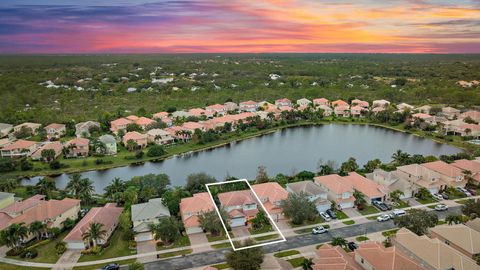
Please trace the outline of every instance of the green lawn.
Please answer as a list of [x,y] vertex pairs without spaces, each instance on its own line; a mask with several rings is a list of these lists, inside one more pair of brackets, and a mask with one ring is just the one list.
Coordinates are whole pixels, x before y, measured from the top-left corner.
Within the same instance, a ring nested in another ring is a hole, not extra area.
[[381,215],[376,215],[374,216],[367,217],[368,220],[376,220],[378,216],[379,217]]
[[275,233],[276,234],[262,236],[258,237],[254,237],[254,240],[259,242],[267,240],[276,239],[279,237],[279,234]]
[[335,210],[336,216],[337,214],[337,219],[340,220],[349,218],[345,213],[340,210]]
[[308,220],[301,224],[294,224],[291,222],[289,222],[289,223],[292,228],[304,226],[309,225],[311,225],[323,223],[325,222],[318,214],[315,219],[312,221],[308,221]]
[[400,202],[396,202],[399,204],[394,207],[396,208],[406,208],[410,206],[408,203],[402,200],[398,201]]
[[186,236],[182,236],[175,241],[172,245],[164,246],[160,245],[160,246],[157,245],[156,247],[157,251],[164,250],[181,247],[188,246],[191,244],[188,236],[184,235]]
[[437,225],[443,225],[448,223],[444,220],[438,220]]
[[186,250],[182,250],[173,252],[171,252],[159,254],[159,258],[167,258],[176,256],[189,254],[193,252],[193,250],[191,249],[184,249]]
[[429,197],[424,199],[415,198],[415,200],[422,204],[428,204],[438,202],[438,201],[433,198],[433,197]]
[[299,254],[301,253],[297,250],[288,250],[286,251],[279,252],[274,254],[275,257],[280,258],[294,255]]
[[344,223],[346,225],[351,225],[355,224],[355,221],[353,220],[348,220],[341,222]]
[[13,257],[9,257],[9,258],[26,261],[32,262],[45,263],[54,263],[59,259],[61,255],[58,255],[55,249],[55,245],[59,242],[63,241],[64,237],[66,236],[68,232],[63,232],[54,239],[47,242],[47,243],[39,245],[34,248],[38,251],[38,255],[36,258],[30,259],[23,259],[18,256]]
[[368,215],[378,213],[380,212],[377,208],[371,205],[365,205],[364,209],[360,210],[357,210],[363,215]]
[[370,239],[369,238],[365,236],[360,236],[356,237],[356,240],[360,242],[366,241]]
[[212,248],[217,249],[221,249],[230,248],[232,247],[230,243],[228,242],[226,243],[224,243],[211,245]]
[[273,231],[272,226],[273,225],[269,225],[267,226],[263,226],[262,228],[254,230],[253,228],[248,228],[248,229],[250,233],[250,234],[254,235],[255,234],[260,234],[264,233],[271,232]]
[[214,242],[228,239],[228,237],[224,234],[223,233],[217,236],[213,236],[210,234],[206,234],[206,235],[208,242]]
[[230,267],[227,263],[224,263],[220,264],[213,265],[211,266],[217,269],[220,270],[231,268]]
[[93,254],[85,254],[80,257],[79,262],[91,261],[95,260],[99,260],[118,257],[131,255],[136,254],[136,249],[129,249],[129,242],[122,239],[123,233],[120,229],[116,229],[111,237],[109,241],[110,245],[99,253],[95,255]]
[[382,232],[382,235],[386,237],[392,236],[396,234],[396,232],[400,229],[393,229],[391,230],[390,230]]
[[287,260],[294,268],[301,267],[303,263],[305,258],[304,257],[300,257],[298,258]]

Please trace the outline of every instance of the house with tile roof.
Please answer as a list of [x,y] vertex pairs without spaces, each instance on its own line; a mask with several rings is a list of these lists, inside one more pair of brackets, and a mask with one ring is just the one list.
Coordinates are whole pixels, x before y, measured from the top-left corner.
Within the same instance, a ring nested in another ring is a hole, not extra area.
[[382,243],[371,241],[360,244],[358,248],[354,252],[354,256],[355,260],[363,269],[368,270],[428,270],[425,268],[408,256],[397,247],[384,247]]
[[38,133],[38,129],[43,125],[36,123],[27,122],[20,124],[13,127],[13,132],[16,133],[22,130],[23,129],[28,129],[30,132],[31,130],[32,135],[36,135]]
[[66,158],[81,157],[87,157],[89,154],[89,140],[85,138],[74,138],[66,143],[64,149],[65,149],[64,153]]
[[332,102],[331,101],[331,106],[334,107],[340,106],[347,107],[350,105],[346,102],[342,100],[336,100]]
[[456,160],[452,163],[450,165],[454,166],[465,172],[467,171],[471,173],[471,177],[478,183],[476,184],[480,184],[480,162],[474,160],[460,159],[461,160]]
[[136,234],[134,239],[138,242],[145,241],[149,241],[155,238],[150,230],[150,224],[158,224],[161,219],[170,217],[170,213],[169,209],[165,206],[161,198],[154,198],[145,203],[131,205],[131,220],[133,224],[133,229]]
[[33,141],[23,140],[18,140],[4,146],[0,150],[0,156],[3,157],[9,158],[24,157],[28,157],[36,151],[38,147],[38,143]]
[[203,230],[200,226],[198,216],[211,211],[216,211],[212,200],[208,192],[204,192],[202,193],[195,193],[192,197],[182,198],[180,204],[180,212],[183,223],[187,234],[201,233]]
[[398,111],[402,112],[406,110],[413,110],[414,108],[415,107],[411,105],[406,103],[401,103],[397,105],[397,107]]
[[[109,134],[105,134],[101,136],[97,139],[105,146],[105,155],[116,155],[117,153],[117,142],[114,136],[113,136]],[[99,150],[100,149],[96,149],[97,153]]]
[[182,128],[185,130],[190,131],[193,135],[195,131],[197,129],[204,131],[206,130],[203,124],[196,122],[186,122],[182,124]]
[[258,103],[254,101],[250,100],[249,101],[245,101],[240,103],[239,106],[240,111],[247,112],[254,112],[256,111],[258,107]]
[[58,139],[66,134],[66,125],[62,124],[54,123],[48,125],[43,129],[45,129],[47,137],[47,139],[51,140],[52,139]]
[[318,99],[313,99],[313,104],[317,106],[323,105],[325,106],[329,106],[330,104],[329,100],[325,98],[316,98]]
[[385,108],[389,106],[390,104],[390,102],[386,100],[375,100],[372,102],[372,106],[373,108],[377,107],[381,107]]
[[420,164],[429,170],[438,174],[441,181],[443,181],[445,185],[455,187],[463,187],[467,184],[462,170],[454,166],[443,161],[437,161]]
[[282,98],[282,99],[275,100],[275,105],[278,107],[284,107],[282,106],[288,107],[292,107],[292,103],[291,100],[290,100],[286,98]]
[[327,210],[331,208],[331,203],[327,197],[327,190],[316,184],[313,181],[307,180],[302,181],[286,184],[286,190],[290,193],[299,195],[303,193],[308,196],[308,200],[315,203],[316,208],[319,213]]
[[227,112],[228,111],[226,106],[221,104],[214,104],[206,107],[205,110],[211,113],[212,114],[221,115],[225,115]]
[[126,131],[127,127],[127,125],[133,123],[133,121],[129,119],[125,118],[120,118],[110,122],[111,127],[110,130],[115,134],[116,134],[121,130]]
[[234,111],[238,110],[239,107],[238,104],[237,104],[233,102],[225,102],[224,105],[227,112]]
[[53,159],[55,159],[61,155],[62,154],[63,146],[60,141],[55,141],[51,142],[47,142],[41,145],[31,156],[32,160],[40,160],[47,161],[49,160],[45,160],[42,156],[42,152],[45,150],[53,150],[55,154]]
[[445,187],[443,180],[442,182],[438,173],[431,171],[424,167],[418,164],[411,164],[409,165],[399,166],[395,172],[395,175],[404,180],[416,186],[414,189],[415,192],[421,188],[425,188],[432,194],[436,194]]
[[358,106],[364,108],[368,108],[369,106],[369,102],[358,99],[353,99],[351,102],[351,106]]
[[312,105],[312,101],[309,101],[311,100],[304,98],[302,98],[296,101],[297,106],[298,104],[301,108],[302,106],[304,107],[308,107],[311,103]]
[[156,120],[161,120],[169,116],[169,113],[167,112],[160,112],[153,114],[152,118]]
[[4,123],[0,123],[0,138],[2,138],[8,135],[13,129],[13,125]]
[[102,207],[93,207],[77,224],[67,235],[63,240],[66,244],[68,249],[87,249],[91,247],[91,243],[83,239],[83,234],[88,231],[89,227],[91,223],[99,223],[103,225],[102,229],[106,231],[106,235],[101,239],[99,239],[97,244],[101,245],[105,244],[113,233],[117,226],[119,218],[123,210],[121,207],[117,207],[115,203],[108,203]]
[[281,206],[281,203],[288,198],[288,192],[276,182],[270,182],[266,183],[252,185],[252,189],[259,198],[261,202],[267,211],[274,220],[277,221],[284,218],[283,214],[283,210]]
[[152,143],[160,145],[166,145],[174,143],[174,137],[168,132],[162,129],[152,129],[147,132],[147,142]]
[[82,137],[87,138],[91,136],[91,132],[94,130],[100,130],[100,123],[95,121],[88,121],[84,122],[81,122],[76,124],[75,127],[75,133],[76,137]]
[[418,190],[418,187],[411,182],[399,177],[396,173],[396,171],[392,171],[388,172],[382,169],[376,169],[371,173],[366,174],[366,177],[371,180],[378,184],[385,186],[391,192],[397,190],[403,191],[403,195],[400,196],[401,199],[407,199],[412,197],[414,193]]
[[353,196],[354,190],[352,183],[346,179],[336,174],[331,174],[324,176],[318,176],[314,178],[315,183],[319,185],[327,191],[327,197],[330,201],[334,201],[336,205],[339,209],[351,208],[354,207],[355,197]]
[[143,134],[136,131],[130,131],[132,132],[128,132],[123,136],[122,141],[125,146],[127,146],[129,141],[131,140],[135,142],[138,148],[145,148],[148,144],[148,138],[147,134]]
[[230,227],[234,227],[245,226],[249,220],[255,217],[258,212],[258,203],[256,199],[250,190],[242,190],[240,191],[235,191],[219,193],[217,196],[221,206],[226,212],[229,218],[228,220]]
[[480,232],[477,231],[463,224],[455,224],[449,225],[445,224],[443,225],[439,225],[429,229],[429,236],[432,238],[436,238],[447,244],[452,247],[469,257],[475,259],[480,253]]
[[443,270],[449,269],[462,270],[479,270],[480,266],[476,264],[476,262],[451,246],[436,238],[429,238],[427,235],[419,236],[407,229],[401,228],[391,240],[394,246],[398,248],[408,256],[415,259],[415,260],[423,265],[428,269]]
[[313,268],[315,270],[362,270],[362,267],[356,262],[352,253],[347,253],[342,247],[338,246],[332,246],[329,244],[324,244],[318,248],[315,255]]
[[480,123],[480,111],[474,110],[469,110],[461,114],[460,115],[458,118],[461,119],[469,118],[473,120],[478,123]]
[[141,116],[143,117],[139,117],[134,123],[141,127],[143,129],[141,130],[146,130],[150,125],[156,123],[156,121],[146,117]]
[[390,191],[386,186],[377,183],[369,179],[362,176],[355,172],[351,172],[347,174],[349,175],[342,177],[351,183],[354,189],[365,195],[365,197],[367,204],[371,204],[374,201],[385,201]]
[[460,116],[460,110],[457,109],[449,106],[442,108],[442,114],[448,119],[455,119]]
[[337,105],[339,106],[335,106],[333,110],[334,110],[335,115],[339,117],[349,117],[350,115],[350,109],[348,105]]
[[364,113],[368,112],[368,109],[365,108],[360,106],[354,106],[350,108],[350,114],[354,117],[364,117]]

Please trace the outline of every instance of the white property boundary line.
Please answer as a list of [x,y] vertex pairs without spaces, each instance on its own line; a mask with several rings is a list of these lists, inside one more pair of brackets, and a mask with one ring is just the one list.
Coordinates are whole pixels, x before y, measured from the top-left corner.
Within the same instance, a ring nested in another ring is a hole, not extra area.
[[[206,187],[216,211],[220,218],[220,220],[229,240],[234,251],[244,250],[245,249],[264,246],[279,243],[287,241],[285,237],[281,231],[277,226],[277,225],[264,206],[262,202],[251,186],[247,179],[240,179],[238,180],[226,181],[222,182],[218,182],[205,184]],[[227,230],[227,229],[217,205],[216,204],[210,190],[209,186],[219,185],[231,183],[235,183],[237,182],[246,182],[251,191],[267,215],[273,225],[280,235],[282,239],[270,242],[253,245],[244,247],[236,248]]]

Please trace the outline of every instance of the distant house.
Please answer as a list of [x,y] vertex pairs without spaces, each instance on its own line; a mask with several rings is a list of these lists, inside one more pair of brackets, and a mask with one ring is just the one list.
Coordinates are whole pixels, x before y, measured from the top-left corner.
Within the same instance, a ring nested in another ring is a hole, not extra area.
[[67,142],[64,147],[64,151],[65,157],[69,158],[76,157],[87,157],[89,154],[89,140],[84,138],[76,138]]
[[8,135],[13,128],[13,125],[2,123],[0,123],[0,138],[2,138]]
[[416,186],[413,190],[417,190],[420,188],[426,188],[429,192],[433,194],[437,193],[444,188],[444,183],[440,179],[438,174],[430,172],[428,169],[418,164],[411,164],[409,165],[399,166],[395,172],[395,175],[402,179],[403,179]]
[[65,135],[66,131],[66,127],[64,124],[52,123],[45,127],[45,129],[47,136],[48,139],[57,139]]
[[198,117],[203,117],[201,116],[209,117],[213,117],[214,112],[212,111],[208,111],[201,108],[193,108],[188,111],[189,116]]
[[385,108],[389,106],[390,104],[390,102],[386,100],[374,100],[372,104],[372,107],[383,107]]
[[284,106],[291,107],[292,105],[292,104],[291,100],[290,100],[286,98],[281,98],[283,99],[279,99],[275,101],[275,105],[278,107]]
[[326,105],[319,105],[315,108],[318,110],[323,110],[323,116],[327,117],[331,115],[332,115],[333,111],[333,109]]
[[339,105],[334,107],[334,112],[336,116],[341,117],[349,117],[350,115],[350,110],[348,105],[344,106],[343,105]]
[[329,175],[323,176],[318,176],[314,178],[315,183],[324,188],[327,192],[327,198],[330,200],[335,202],[338,208],[342,209],[355,207],[354,206],[355,197],[353,195],[354,189],[352,184],[347,180],[340,176],[336,174]]
[[250,100],[248,101],[242,102],[239,104],[239,108],[241,111],[248,112],[255,112],[257,110],[258,106],[257,102]]
[[196,129],[198,129],[202,131],[204,131],[206,130],[204,126],[200,123],[196,122],[184,122],[182,126],[183,129],[189,131],[193,134],[194,133]]
[[141,130],[146,130],[150,125],[155,123],[157,122],[149,118],[145,117],[139,117],[134,123],[141,127],[143,129]]
[[160,120],[161,120],[169,116],[168,112],[161,112],[157,113],[153,115],[153,119]]
[[174,137],[170,135],[170,133],[164,130],[160,129],[152,129],[147,132],[147,139],[149,143],[152,143],[162,145],[172,144],[174,141]]
[[365,108],[368,108],[369,107],[369,103],[366,101],[361,100],[357,99],[355,99],[351,101],[351,105],[353,106],[357,106]]
[[148,137],[146,134],[142,134],[138,132],[134,131],[130,132],[127,132],[123,137],[123,143],[126,147],[128,145],[128,141],[132,140],[133,141],[136,143],[139,148],[145,148],[148,144]]
[[337,100],[332,102],[331,101],[331,106],[334,107],[340,106],[347,107],[350,105],[346,102],[342,100]]
[[454,166],[458,168],[463,172],[468,171],[471,173],[471,177],[478,183],[476,184],[480,184],[480,162],[478,161],[463,159],[459,160],[457,160],[450,164],[450,165]]
[[227,112],[231,111],[235,111],[238,110],[239,106],[236,103],[232,102],[228,102],[224,103],[225,108]]
[[305,180],[307,181],[303,181],[292,183],[287,184],[286,188],[289,193],[293,193],[299,195],[302,193],[304,193],[308,196],[309,200],[315,203],[318,212],[324,212],[331,208],[331,203],[327,197],[327,190],[309,180]]
[[[111,136],[113,135],[106,134],[101,136],[97,139],[105,145],[106,155],[116,155],[117,153],[117,143],[115,137]],[[97,150],[98,152],[98,149]]]
[[161,198],[157,198],[153,199],[150,199],[147,203],[135,204],[131,206],[131,218],[133,225],[133,229],[136,234],[134,239],[138,242],[144,241],[148,241],[153,239],[153,235],[149,227],[152,224],[158,224],[161,218],[170,217],[170,213],[168,208],[164,205]]
[[378,114],[378,113],[386,110],[385,107],[380,106],[376,106],[378,107],[375,107],[371,110],[373,114]]
[[442,109],[442,113],[446,118],[450,119],[454,119],[460,116],[460,110],[457,109],[452,107],[443,107]]
[[49,142],[45,143],[36,150],[31,156],[32,160],[41,160],[46,161],[42,156],[42,152],[45,150],[53,150],[55,154],[54,156],[54,160],[55,159],[62,154],[63,145],[59,141],[55,141],[53,142]]
[[297,105],[306,107],[310,105],[311,103],[312,105],[312,101],[308,100],[310,99],[303,98],[296,101]]
[[320,246],[316,251],[316,255],[313,261],[314,262],[313,269],[316,270],[364,270],[355,260],[353,256],[349,254],[340,246],[333,246],[327,243]]
[[360,106],[354,106],[350,108],[350,114],[354,117],[362,117],[364,116],[364,112],[366,112],[369,110],[365,108]]
[[265,183],[252,185],[253,190],[259,198],[261,202],[265,208],[272,218],[276,221],[283,218],[283,211],[281,205],[282,202],[288,198],[288,192],[276,182],[269,182]]
[[314,105],[318,106],[322,105],[327,106],[329,106],[330,103],[328,99],[324,98],[318,98],[313,100]]
[[448,186],[459,187],[463,187],[467,184],[462,170],[454,166],[443,161],[436,161],[420,164],[429,170],[438,174],[439,178],[444,184]]
[[88,121],[84,122],[81,122],[75,125],[75,130],[76,128],[75,135],[78,137],[82,137],[87,138],[91,136],[91,131],[95,129],[99,130],[100,128],[100,123],[93,121]]
[[415,107],[411,105],[406,103],[401,103],[397,105],[397,108],[398,110],[404,112],[402,111],[409,110],[413,110],[414,108]]
[[403,252],[397,247],[385,247],[381,242],[369,241],[368,242],[360,243],[358,248],[354,252],[354,258],[357,263],[363,267],[360,269],[377,270],[428,270],[415,261],[409,256]]
[[193,197],[182,198],[180,204],[180,212],[185,229],[187,234],[201,233],[203,230],[200,226],[198,217],[203,214],[211,211],[215,211],[215,207],[209,193],[204,192],[202,193],[193,194]]
[[351,172],[347,174],[349,175],[342,177],[351,183],[354,189],[364,194],[366,200],[369,205],[374,201],[385,201],[387,197],[389,192],[388,188],[383,185],[377,183],[362,176],[355,172]]
[[36,123],[26,122],[13,127],[13,132],[16,133],[20,131],[25,128],[31,131],[32,135],[36,135],[38,132],[38,130],[41,126],[41,124]]
[[429,229],[429,234],[431,238],[436,238],[449,245],[467,256],[475,260],[480,253],[480,232],[477,231],[463,224],[454,224],[450,225],[444,224],[446,225],[439,225]]
[[0,192],[0,213],[2,209],[14,203],[15,202],[14,195],[15,195],[14,193]]
[[37,142],[24,140],[18,140],[14,142],[5,146],[1,149],[0,148],[0,153],[1,157],[8,157],[12,158],[19,157],[23,157],[27,156],[28,157],[32,154],[37,150],[38,146]]
[[375,182],[388,188],[391,192],[397,190],[403,191],[403,195],[400,196],[401,199],[406,199],[411,198],[418,189],[418,188],[415,184],[404,179],[399,177],[396,173],[396,171],[387,172],[382,169],[375,169],[372,173],[366,174],[367,178]]
[[[457,118],[462,119],[469,118],[477,122],[478,123],[480,123],[480,111],[472,110],[470,110],[460,114],[461,115]],[[0,125],[1,127],[1,123]]]
[[102,229],[106,231],[106,234],[103,238],[99,239],[98,244],[102,245],[106,243],[114,231],[118,224],[118,220],[123,210],[121,207],[117,207],[115,203],[108,203],[102,207],[93,207],[67,235],[63,240],[67,245],[67,249],[86,249],[90,248],[90,243],[83,239],[83,235],[89,228],[90,224],[95,223],[99,223],[103,225]]
[[172,113],[172,118],[185,118],[187,117],[191,115],[188,112],[184,111],[176,111]]
[[418,107],[414,110],[420,113],[429,114],[430,114],[430,112],[432,108],[432,107],[428,105],[423,105],[425,106]]
[[258,207],[257,202],[254,196],[250,190],[242,190],[240,191],[236,191],[220,193],[218,195],[218,199],[221,205],[227,213],[229,218],[228,222],[229,222],[230,227],[234,227],[245,226],[247,223],[247,221],[255,217],[258,212]]
[[412,114],[412,116],[411,116],[413,121],[412,122],[417,119],[425,122],[429,124],[434,124],[433,121],[433,116],[429,115],[430,114],[420,113],[414,113],[416,114]]
[[111,122],[111,126],[110,130],[114,133],[116,134],[121,130],[126,131],[127,127],[127,125],[132,123],[134,122],[126,118],[120,118]]
[[219,104],[215,104],[206,107],[206,111],[208,111],[213,114],[222,115],[226,114],[227,112],[228,111],[226,106],[224,105]]

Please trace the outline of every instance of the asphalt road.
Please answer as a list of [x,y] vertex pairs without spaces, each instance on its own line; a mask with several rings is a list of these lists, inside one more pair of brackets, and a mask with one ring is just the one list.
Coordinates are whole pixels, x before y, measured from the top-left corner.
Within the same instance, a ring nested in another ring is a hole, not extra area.
[[[331,241],[333,237],[338,237],[347,238],[396,228],[392,221],[382,222],[373,221],[367,223],[347,226],[331,230],[327,233],[319,235],[306,234],[289,237],[286,242],[269,245],[263,247],[264,253],[271,253],[283,250],[287,250]],[[145,269],[168,269],[177,270],[221,263],[225,261],[225,254],[229,253],[232,249],[222,249],[218,250],[193,254],[169,259],[161,260],[144,264]],[[444,219],[449,214],[461,214],[461,206],[457,206],[455,207],[450,207],[448,211],[442,212],[437,212],[440,219]]]

